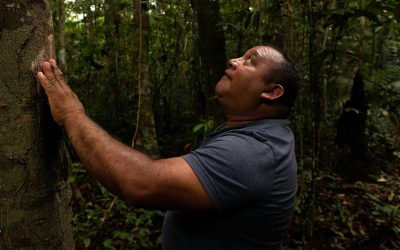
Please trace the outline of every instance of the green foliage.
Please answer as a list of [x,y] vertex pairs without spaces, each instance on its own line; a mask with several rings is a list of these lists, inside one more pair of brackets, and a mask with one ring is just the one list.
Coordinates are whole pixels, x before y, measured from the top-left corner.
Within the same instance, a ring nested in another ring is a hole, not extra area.
[[376,71],[373,81],[375,82],[371,92],[370,97],[371,102],[368,114],[368,122],[369,120],[368,132],[370,139],[370,146],[372,154],[379,159],[385,159],[389,161],[396,157],[395,153],[399,150],[400,142],[399,138],[400,118],[400,99],[398,98],[400,95],[400,86],[396,86],[400,79],[400,68],[398,65],[398,55],[394,58],[387,61],[390,61],[387,66],[380,70]]
[[143,209],[138,209],[128,206],[121,200],[110,193],[102,186],[88,176],[80,163],[72,165],[72,171],[70,180],[74,193],[73,205],[74,215],[73,223],[75,232],[77,249],[105,249],[109,250],[116,249],[130,249],[134,250],[149,249],[159,249],[161,244],[160,237],[160,232],[163,216],[162,211],[151,211]]
[[193,127],[192,131],[195,133],[200,133],[205,134],[211,132],[211,131],[214,127],[214,120],[215,119],[211,118],[207,120],[203,119],[199,121],[201,122],[197,124]]

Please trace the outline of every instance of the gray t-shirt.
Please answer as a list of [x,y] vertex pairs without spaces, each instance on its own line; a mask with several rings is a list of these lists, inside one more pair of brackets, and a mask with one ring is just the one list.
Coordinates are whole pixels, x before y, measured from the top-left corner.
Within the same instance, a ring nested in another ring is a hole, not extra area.
[[184,156],[184,158],[192,168],[216,205],[216,209],[204,211],[168,211],[163,226],[162,245],[164,250],[203,250],[207,249],[224,250],[251,250],[282,249],[282,244],[292,217],[297,189],[297,167],[294,150],[294,140],[293,135],[289,127],[289,121],[285,119],[268,119],[252,122],[240,127],[229,129],[222,126],[206,137],[202,144],[199,148]]

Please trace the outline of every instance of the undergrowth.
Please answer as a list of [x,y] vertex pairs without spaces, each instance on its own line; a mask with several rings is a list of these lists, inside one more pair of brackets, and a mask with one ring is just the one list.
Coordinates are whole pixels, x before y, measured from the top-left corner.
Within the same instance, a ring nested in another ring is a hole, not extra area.
[[73,191],[73,201],[72,203],[74,216],[73,221],[76,249],[102,249],[109,250],[124,249],[129,250],[156,249],[160,249],[161,241],[160,237],[162,222],[164,214],[162,211],[151,211],[140,208],[129,206],[108,191],[96,181],[91,178],[86,172],[81,164],[72,164],[72,172],[70,180]]
[[[306,199],[307,193],[299,194],[295,215],[289,233],[287,243],[287,249],[361,249],[365,250],[372,249],[400,249],[400,182],[399,171],[400,163],[391,163],[386,173],[382,172],[381,176],[374,176],[374,181],[347,183],[338,176],[333,174],[328,174],[320,172],[316,180],[317,190],[313,214],[310,221],[305,221],[304,210],[308,204],[303,204]],[[303,230],[307,225],[307,223],[313,223],[313,243],[304,242],[306,232]]]
[[[399,163],[393,163],[387,168],[387,172],[375,177],[375,181],[347,183],[336,175],[320,172],[316,180],[317,190],[312,222],[305,220],[304,213],[307,208],[306,200],[307,192],[299,194],[295,213],[286,244],[286,249],[306,249],[308,242],[304,242],[304,228],[307,223],[313,223],[313,236],[312,249],[400,249],[400,188]],[[151,211],[127,206],[124,202],[117,198],[87,175],[80,164],[74,164],[72,168],[71,182],[74,190],[74,195],[73,199],[75,240],[77,249],[129,249],[133,250],[152,249],[160,249],[161,244],[160,240],[163,212],[159,211]]]

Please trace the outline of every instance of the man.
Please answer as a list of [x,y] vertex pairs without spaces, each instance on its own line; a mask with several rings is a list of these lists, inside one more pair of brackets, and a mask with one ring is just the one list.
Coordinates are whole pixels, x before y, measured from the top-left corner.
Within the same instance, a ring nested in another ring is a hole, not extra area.
[[296,69],[291,61],[275,48],[268,46],[257,46],[247,51],[242,57],[230,60],[228,68],[214,89],[225,111],[227,122],[220,127],[206,138],[200,148],[182,157],[154,160],[139,152],[115,140],[87,116],[81,103],[66,83],[54,60],[42,63],[43,71],[37,74],[37,78],[47,94],[53,117],[58,124],[64,127],[72,144],[88,171],[106,187],[130,204],[149,208],[168,209],[163,228],[162,248],[167,250],[208,249],[246,250],[261,249],[280,249],[292,216],[297,188],[296,173],[297,168],[294,152],[294,141],[287,117],[296,97],[300,79]]

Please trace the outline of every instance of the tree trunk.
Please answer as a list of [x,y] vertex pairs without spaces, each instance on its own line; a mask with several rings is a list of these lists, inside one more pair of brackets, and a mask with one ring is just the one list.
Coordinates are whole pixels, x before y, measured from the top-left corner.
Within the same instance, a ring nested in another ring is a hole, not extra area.
[[64,0],[58,0],[58,46],[59,44],[58,53],[58,64],[61,65],[64,73],[67,71],[66,57],[65,40],[65,15]]
[[199,38],[199,47],[202,71],[201,83],[203,87],[205,108],[204,116],[209,116],[216,115],[217,103],[214,97],[215,95],[214,89],[215,85],[220,79],[226,66],[226,58],[225,39],[223,31],[220,24],[219,4],[218,1],[206,0],[191,0],[191,4],[197,15],[197,23]]
[[67,170],[65,169],[60,130],[51,118],[45,96],[38,86],[32,74],[43,60],[53,57],[51,12],[48,0],[1,0],[0,5],[0,64],[2,69],[0,73],[0,250],[27,249],[74,249],[71,223],[71,211],[69,204],[71,195],[67,179]]
[[106,121],[112,130],[117,129],[118,119],[118,115],[120,96],[120,85],[118,80],[117,67],[117,63],[118,54],[117,56],[118,30],[118,10],[117,3],[112,0],[104,0],[104,19],[105,37],[106,35],[104,50],[105,62],[107,78],[108,85],[105,89],[106,91],[105,95],[108,96],[108,104],[106,108],[107,121]]
[[137,20],[133,20],[137,23],[138,30],[139,32],[138,38],[139,42],[138,61],[139,65],[138,69],[138,103],[136,127],[132,145],[140,151],[145,153],[154,159],[159,158],[159,150],[154,115],[152,101],[152,90],[155,88],[150,80],[148,60],[149,44],[148,33],[150,28],[149,19],[147,12],[147,1],[138,0],[134,0],[135,8],[137,13]]
[[323,9],[318,2],[309,0],[306,5],[306,14],[309,28],[308,39],[308,58],[309,82],[311,89],[313,114],[312,139],[312,152],[313,156],[311,170],[311,191],[307,202],[308,202],[310,209],[307,211],[305,223],[305,229],[303,235],[303,249],[312,249],[314,237],[314,228],[316,209],[315,205],[316,201],[317,188],[316,177],[320,168],[321,138],[321,129],[324,118],[324,99],[325,101],[323,79],[321,72],[324,60],[319,53],[322,49],[321,47],[322,41],[321,35],[318,31],[320,28],[322,15],[315,10],[319,7],[321,12]]

